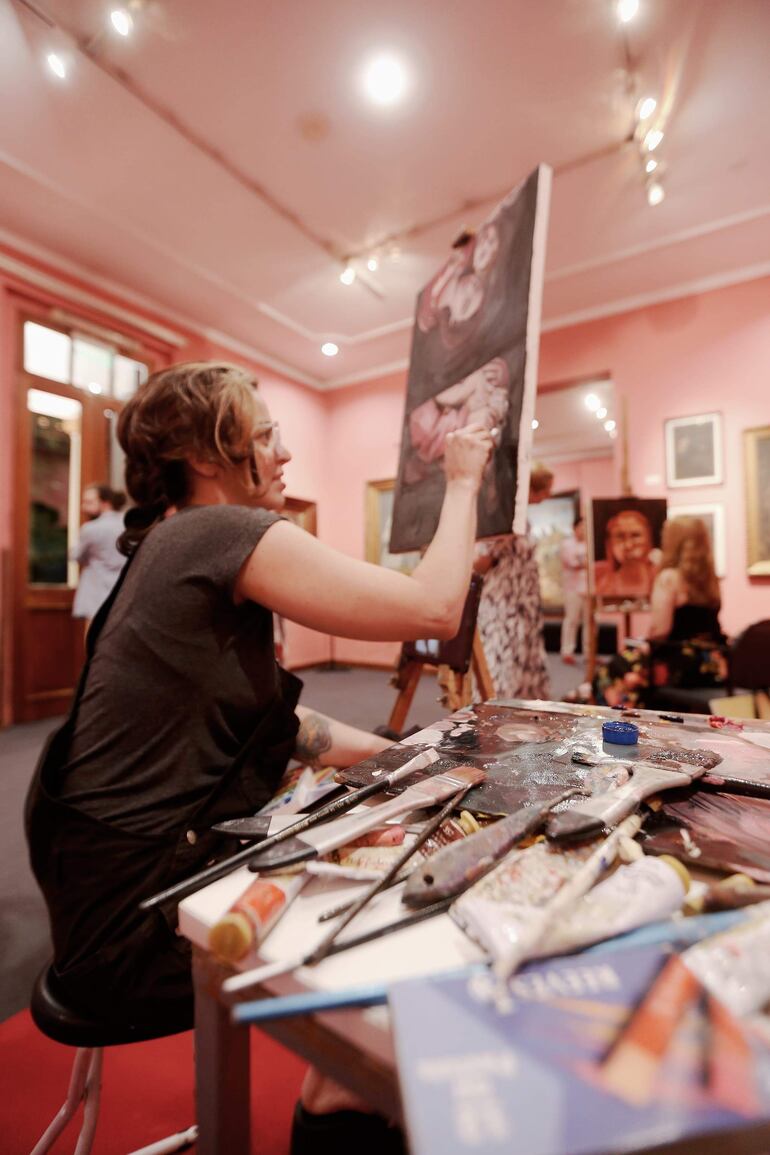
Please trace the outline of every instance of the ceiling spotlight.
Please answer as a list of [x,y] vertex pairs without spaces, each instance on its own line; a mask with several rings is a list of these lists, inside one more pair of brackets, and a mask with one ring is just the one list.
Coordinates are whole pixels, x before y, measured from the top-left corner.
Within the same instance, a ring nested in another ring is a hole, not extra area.
[[333,357],[337,355],[339,351],[339,346],[335,343],[330,341],[324,343],[321,347],[322,354],[328,357]]
[[607,411],[606,407],[602,406],[595,411],[596,418],[600,420],[604,420],[607,416],[608,411]]
[[648,120],[655,111],[658,102],[652,97],[646,97],[641,100],[637,109],[637,115],[640,122]]
[[347,265],[340,274],[339,278],[342,283],[346,285],[350,285],[354,282],[356,275],[355,271],[351,265]]
[[88,386],[89,391],[93,394],[100,394],[102,391],[102,387],[100,383],[94,382],[90,382]]
[[617,430],[618,429],[615,429],[611,431],[610,430],[609,435],[610,439],[616,439],[618,435]]
[[588,393],[584,399],[584,402],[589,411],[594,412],[599,409],[601,403],[599,397],[593,393]]
[[648,175],[652,173],[658,168],[658,162],[655,158],[651,157],[645,162],[645,171]]
[[654,151],[659,145],[663,139],[664,134],[662,130],[656,129],[651,129],[646,135],[644,139],[644,145],[647,151],[650,152]]
[[532,425],[532,429],[535,430],[539,428],[539,422],[537,418],[533,419],[531,425]]
[[617,13],[618,17],[622,23],[628,23],[636,16],[639,6],[639,0],[618,0],[617,9]]
[[48,66],[55,75],[60,79],[66,79],[66,67],[62,58],[54,52],[48,54],[46,58]]
[[657,181],[653,181],[648,185],[647,194],[648,204],[653,207],[661,203],[665,197],[665,191],[663,186]]
[[608,433],[612,433],[616,427],[616,422],[611,419],[604,422],[604,428]]
[[128,37],[133,29],[133,19],[129,12],[122,7],[111,10],[110,19],[113,27],[118,34],[124,37]]
[[382,106],[388,106],[396,103],[403,95],[406,89],[407,79],[403,66],[397,58],[388,54],[381,54],[370,61],[364,70],[363,82],[366,93],[373,102]]
[[379,265],[379,261],[376,256],[372,256],[367,259],[367,269],[372,272],[377,272]]

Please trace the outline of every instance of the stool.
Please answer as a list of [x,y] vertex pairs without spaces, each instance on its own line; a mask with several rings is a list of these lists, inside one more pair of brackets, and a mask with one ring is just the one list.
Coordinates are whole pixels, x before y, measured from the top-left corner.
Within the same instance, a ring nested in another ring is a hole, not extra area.
[[[169,1036],[192,1028],[191,1015],[188,1009],[167,1020],[152,1024],[104,1023],[82,1014],[68,1004],[59,989],[59,985],[52,967],[46,967],[38,977],[33,990],[30,1009],[33,1020],[42,1033],[59,1043],[77,1048],[68,1090],[65,1102],[32,1151],[31,1155],[42,1155],[50,1150],[83,1101],[84,1116],[74,1155],[88,1155],[92,1147],[98,1118],[103,1054],[103,1048]],[[197,1137],[197,1125],[136,1151],[131,1155],[164,1155],[168,1152],[180,1151],[194,1143]]]

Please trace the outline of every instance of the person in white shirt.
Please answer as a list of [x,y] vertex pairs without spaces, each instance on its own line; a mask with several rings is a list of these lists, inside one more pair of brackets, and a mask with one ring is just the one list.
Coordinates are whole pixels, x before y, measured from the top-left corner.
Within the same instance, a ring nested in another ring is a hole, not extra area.
[[73,604],[72,615],[90,622],[111,591],[127,559],[117,550],[117,540],[124,528],[122,509],[126,499],[124,494],[105,485],[88,485],[84,491],[81,509],[87,520],[82,527],[77,545],[70,551],[70,557],[80,565],[80,577]]
[[561,643],[560,648],[562,661],[568,664],[575,664],[576,632],[582,618],[583,627],[582,642],[584,656],[586,652],[589,626],[588,620],[587,581],[587,549],[585,541],[585,521],[581,516],[575,523],[572,535],[562,542],[560,553],[563,570],[564,616],[561,631]]

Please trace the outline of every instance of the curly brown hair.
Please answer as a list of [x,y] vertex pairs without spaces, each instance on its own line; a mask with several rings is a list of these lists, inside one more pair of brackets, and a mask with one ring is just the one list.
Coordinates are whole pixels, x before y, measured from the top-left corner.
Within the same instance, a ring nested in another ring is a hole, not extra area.
[[690,516],[682,516],[666,520],[662,535],[662,568],[678,569],[686,584],[691,603],[719,609],[721,605],[719,583],[715,572],[710,539],[707,528],[702,519]]
[[125,406],[118,420],[118,439],[126,457],[125,465],[126,487],[136,506],[126,514],[126,529],[117,544],[123,553],[130,554],[147,534],[167,513],[170,508],[184,503],[188,495],[188,477],[186,462],[190,457],[226,465],[240,464],[249,456],[254,420],[254,390],[258,383],[251,373],[235,365],[224,362],[190,362],[178,364],[152,374]]

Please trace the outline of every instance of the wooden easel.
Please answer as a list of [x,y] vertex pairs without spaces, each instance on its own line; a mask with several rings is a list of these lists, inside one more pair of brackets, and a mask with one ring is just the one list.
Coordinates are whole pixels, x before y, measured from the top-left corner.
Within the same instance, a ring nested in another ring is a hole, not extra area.
[[470,703],[472,698],[472,678],[474,677],[484,700],[494,696],[495,690],[478,630],[474,630],[470,665],[467,670],[454,669],[450,665],[412,657],[401,660],[391,682],[399,692],[388,722],[388,728],[397,733],[402,732],[419,681],[425,668],[437,669],[437,681],[441,689],[441,704],[452,712]]

